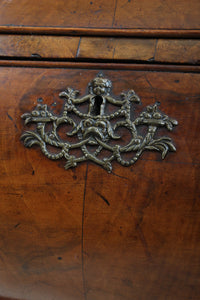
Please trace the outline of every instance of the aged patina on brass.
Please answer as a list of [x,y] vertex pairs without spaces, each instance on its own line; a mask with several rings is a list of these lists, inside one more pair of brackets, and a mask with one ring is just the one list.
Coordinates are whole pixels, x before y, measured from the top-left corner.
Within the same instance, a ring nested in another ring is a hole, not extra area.
[[[30,147],[34,145],[39,145],[44,155],[53,160],[57,160],[62,158],[66,159],[65,169],[77,166],[77,163],[89,160],[101,166],[109,172],[113,171],[111,162],[115,160],[123,166],[129,166],[135,163],[145,150],[155,150],[161,152],[163,160],[169,151],[177,151],[171,139],[165,136],[160,138],[155,139],[154,136],[159,127],[165,127],[171,131],[178,122],[164,114],[158,109],[159,102],[149,106],[134,120],[132,114],[132,107],[134,103],[139,103],[140,99],[136,93],[132,90],[121,94],[119,100],[110,95],[112,84],[109,79],[104,78],[101,73],[88,84],[88,94],[81,98],[77,97],[79,92],[69,87],[58,95],[64,100],[63,110],[60,115],[55,115],[46,104],[38,104],[32,112],[23,114],[22,117],[25,121],[25,124],[31,123],[35,123],[36,127],[35,131],[27,131],[23,133],[21,137],[26,147]],[[58,133],[59,126],[71,125],[72,130],[66,133],[67,136],[76,137],[76,141],[72,142],[61,139]],[[124,131],[128,131],[131,136],[126,144],[122,143]],[[142,136],[138,134],[138,128],[142,125],[147,127],[146,133]],[[76,149],[81,149],[81,155],[75,155],[70,153]],[[80,107],[81,104],[87,104],[87,112],[83,112]],[[52,146],[57,148],[56,154],[49,150],[47,146]],[[46,129],[46,125],[50,123],[52,126],[50,131]],[[102,154],[107,150],[105,156]]]

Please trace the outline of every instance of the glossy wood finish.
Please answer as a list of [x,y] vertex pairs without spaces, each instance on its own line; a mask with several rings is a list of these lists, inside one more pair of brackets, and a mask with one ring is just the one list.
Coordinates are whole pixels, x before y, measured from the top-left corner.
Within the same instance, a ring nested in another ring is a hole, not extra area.
[[121,29],[114,28],[116,29],[98,28],[88,28],[66,27],[40,27],[17,25],[0,25],[0,33],[7,34],[25,34],[56,35],[88,36],[108,36],[131,37],[138,37],[175,38],[200,38],[200,30],[198,29],[139,29],[127,29],[119,28]]
[[190,39],[190,40],[181,39],[177,40],[173,39],[161,39],[163,40],[158,40],[158,41],[155,54],[155,60],[162,63],[163,62],[179,63],[198,64],[200,63],[200,55],[199,51],[200,47],[200,43],[199,40],[194,40]]
[[80,42],[79,49],[77,57],[80,58],[106,59],[119,60],[134,60],[151,62],[180,63],[196,63],[200,62],[200,52],[199,54],[200,40],[182,39],[138,39],[134,38],[130,39],[111,38],[101,38],[83,37]]
[[196,64],[200,62],[200,56],[199,52],[200,40],[182,39],[146,39],[126,38],[80,37],[59,36],[23,35],[0,35],[0,56],[3,57],[10,58],[15,57],[35,59],[67,59],[82,60],[86,59],[105,60],[117,60],[124,61],[131,60],[136,61],[155,62]]
[[67,36],[67,37],[61,36],[63,37],[55,36],[42,36],[38,35],[34,36],[26,35],[0,35],[0,56],[5,57],[19,57],[34,58],[48,58],[55,59],[64,58],[66,59],[75,58],[79,47],[80,37],[71,37]]
[[78,1],[70,0],[63,2],[63,0],[48,0],[41,0],[39,6],[36,1],[30,0],[21,0],[20,4],[16,1],[6,1],[0,2],[0,25],[4,25],[46,27],[70,27],[79,28],[83,27],[88,28],[96,28],[119,29],[123,28],[134,29],[193,29],[199,29],[200,25],[200,4],[199,0],[168,0],[164,1],[160,0],[142,0],[123,0],[119,1],[115,0],[105,1],[106,0],[94,1],[90,0]]
[[[172,133],[164,132],[173,138],[177,148],[177,153],[171,153],[162,161],[159,153],[146,152],[134,166],[126,168],[114,163],[113,173],[109,174],[100,167],[90,163],[83,163],[74,169],[65,171],[63,167],[65,161],[55,162],[46,159],[38,148],[26,149],[20,141],[20,136],[24,127],[20,115],[32,109],[40,96],[57,112],[61,109],[62,101],[58,97],[58,93],[68,86],[78,89],[84,94],[88,83],[100,70],[72,69],[22,68],[0,67],[0,100],[1,106],[0,123],[0,148],[1,154],[0,165],[0,191],[1,195],[0,208],[0,292],[1,296],[30,300],[54,299],[59,300],[130,300],[135,299],[142,300],[167,299],[186,300],[199,298],[200,258],[200,219],[199,208],[200,192],[199,185],[200,175],[199,171],[200,161],[199,151],[200,141],[198,137],[200,114],[199,100],[200,90],[200,74],[137,71],[131,70],[104,70],[104,74],[113,81],[113,92],[117,95],[123,90],[134,88],[144,104],[136,107],[135,115],[139,114],[143,107],[156,101],[161,101],[161,110],[178,120],[179,124]],[[58,106],[52,106],[56,100]]]
[[92,62],[80,62],[58,61],[52,61],[30,60],[0,60],[0,66],[18,67],[22,67],[27,68],[27,67],[40,68],[67,68],[80,69],[78,68],[91,69],[97,69],[102,68],[100,69],[115,70],[137,70],[165,72],[179,72],[196,73],[200,73],[200,65],[176,65],[168,64],[170,65],[162,64],[154,64],[130,63],[114,63],[106,62],[108,63]]

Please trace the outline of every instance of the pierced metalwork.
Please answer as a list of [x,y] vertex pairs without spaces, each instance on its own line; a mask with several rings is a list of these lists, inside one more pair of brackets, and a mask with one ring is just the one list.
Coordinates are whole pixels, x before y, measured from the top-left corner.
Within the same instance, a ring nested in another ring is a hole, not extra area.
[[[110,95],[112,83],[100,74],[90,82],[88,86],[88,94],[82,98],[78,98],[79,91],[69,88],[61,92],[58,96],[64,100],[63,110],[60,115],[54,114],[47,105],[41,103],[36,106],[33,111],[22,115],[26,125],[34,122],[36,126],[35,130],[24,132],[21,137],[26,147],[30,147],[34,145],[39,145],[44,155],[50,159],[55,160],[63,158],[66,160],[65,169],[76,167],[78,163],[89,160],[101,166],[109,172],[113,171],[111,162],[115,160],[123,166],[129,166],[134,164],[145,150],[155,150],[161,152],[163,160],[169,151],[177,151],[170,137],[163,136],[159,138],[155,138],[155,134],[159,127],[165,127],[170,131],[179,123],[175,120],[170,118],[158,109],[159,102],[149,106],[133,121],[133,107],[135,103],[139,103],[140,99],[136,93],[132,90],[121,94],[119,98],[115,98]],[[61,138],[59,134],[59,128],[66,125],[66,139]],[[138,131],[142,124],[146,129],[146,133],[142,135],[138,135]],[[51,130],[47,128],[49,124],[51,124]],[[79,148],[81,154],[76,153]],[[71,130],[67,129],[71,125]],[[55,147],[56,151],[51,150]]]

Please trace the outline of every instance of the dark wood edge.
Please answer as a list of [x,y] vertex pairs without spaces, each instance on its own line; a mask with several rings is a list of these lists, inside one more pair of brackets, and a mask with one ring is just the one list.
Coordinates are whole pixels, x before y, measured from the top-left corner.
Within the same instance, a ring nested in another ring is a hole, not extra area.
[[11,298],[0,296],[0,300],[21,300],[23,299],[15,298]]
[[68,62],[36,61],[32,61],[4,60],[0,60],[0,67],[23,67],[46,68],[65,68],[96,69],[100,69],[123,70],[128,70],[145,71],[149,71],[172,72],[179,72],[196,73],[200,73],[200,66],[182,65],[175,65],[153,64],[136,64],[114,63],[100,63],[78,62]]
[[0,33],[11,34],[11,33],[20,34],[42,34],[59,35],[90,36],[118,36],[125,37],[129,36],[130,37],[147,37],[180,38],[200,38],[200,29],[141,29],[124,29],[92,28],[78,28],[46,27],[24,26],[16,26],[2,25],[0,28]]

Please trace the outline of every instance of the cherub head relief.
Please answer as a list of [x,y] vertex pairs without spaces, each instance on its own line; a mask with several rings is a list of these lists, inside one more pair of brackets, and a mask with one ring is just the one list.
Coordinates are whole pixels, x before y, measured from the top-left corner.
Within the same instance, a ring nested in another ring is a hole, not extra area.
[[89,93],[92,94],[99,96],[101,95],[102,96],[109,95],[110,91],[112,87],[112,85],[111,81],[103,77],[103,74],[101,73],[89,83],[88,87],[89,89]]

